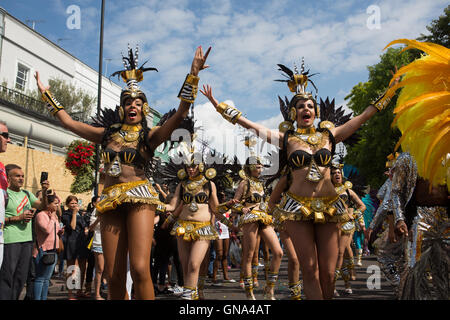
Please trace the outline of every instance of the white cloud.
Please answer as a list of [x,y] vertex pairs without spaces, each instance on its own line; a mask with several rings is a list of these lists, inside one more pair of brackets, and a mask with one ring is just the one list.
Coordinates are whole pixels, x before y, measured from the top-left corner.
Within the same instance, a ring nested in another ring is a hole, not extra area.
[[[446,2],[442,0],[430,1],[408,0],[392,2],[384,0],[375,3],[381,7],[381,30],[369,30],[366,24],[368,16],[364,5],[357,1],[329,1],[319,4],[309,2],[283,1],[267,1],[260,4],[237,5],[228,0],[194,3],[189,1],[177,2],[140,1],[128,4],[126,8],[118,7],[115,12],[119,19],[107,23],[105,37],[106,54],[111,57],[119,56],[120,50],[124,51],[128,42],[141,44],[142,62],[149,57],[151,63],[161,71],[147,83],[148,75],[142,85],[152,98],[152,103],[163,112],[179,104],[176,95],[189,68],[195,48],[200,44],[204,47],[213,46],[208,62],[212,66],[200,74],[201,84],[210,83],[218,100],[231,99],[252,119],[261,119],[265,115],[274,116],[273,108],[277,106],[277,95],[289,95],[286,85],[272,81],[281,77],[275,64],[282,63],[290,67],[304,56],[308,68],[321,74],[313,79],[319,87],[319,93],[325,91],[337,97],[340,83],[339,78],[344,72],[346,77],[367,74],[366,66],[378,62],[384,46],[395,38],[415,38],[426,31],[425,26],[440,14]],[[321,90],[321,82],[336,79],[334,87]],[[204,99],[199,97],[198,103],[204,103]],[[354,83],[366,80],[357,78]]]

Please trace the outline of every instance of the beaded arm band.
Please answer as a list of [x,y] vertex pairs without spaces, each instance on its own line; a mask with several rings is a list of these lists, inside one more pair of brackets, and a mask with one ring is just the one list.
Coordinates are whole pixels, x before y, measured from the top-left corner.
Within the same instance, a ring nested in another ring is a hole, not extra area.
[[46,105],[49,112],[54,116],[56,115],[56,113],[64,109],[64,107],[53,97],[52,93],[48,90],[46,90],[46,91],[42,93],[42,98],[45,103],[46,101]]
[[230,106],[223,102],[216,106],[216,111],[220,113],[224,119],[228,121],[233,124],[236,124],[237,120],[241,117],[242,113],[242,112],[235,108]]
[[178,95],[178,96],[181,100],[191,104],[194,103],[198,90],[199,77],[194,75],[188,74]]
[[395,93],[395,90],[393,90],[390,88],[388,88],[385,92],[378,97],[375,101],[371,103],[378,111],[385,109],[390,102]]

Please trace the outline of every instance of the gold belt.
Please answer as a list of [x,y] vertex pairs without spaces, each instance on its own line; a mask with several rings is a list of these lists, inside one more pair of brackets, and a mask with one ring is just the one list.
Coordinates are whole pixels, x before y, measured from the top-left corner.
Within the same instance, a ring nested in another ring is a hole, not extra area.
[[314,218],[314,223],[324,223],[329,219],[326,219],[325,214],[326,214],[331,218],[336,214],[337,210],[333,205],[339,198],[338,195],[330,197],[303,197],[287,192],[284,198],[283,205],[279,205],[282,210],[288,199],[286,198],[289,197],[301,205],[298,210],[301,212],[304,217],[304,220],[311,220]]

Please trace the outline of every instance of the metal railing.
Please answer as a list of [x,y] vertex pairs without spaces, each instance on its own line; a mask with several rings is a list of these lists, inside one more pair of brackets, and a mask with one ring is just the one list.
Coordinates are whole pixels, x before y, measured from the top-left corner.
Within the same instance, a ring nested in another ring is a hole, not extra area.
[[[39,114],[51,119],[55,119],[49,112],[44,102],[40,100],[37,100],[19,91],[0,85],[0,98],[29,110],[39,113]],[[87,116],[82,112],[74,112],[70,114],[73,119],[79,121],[86,122]]]

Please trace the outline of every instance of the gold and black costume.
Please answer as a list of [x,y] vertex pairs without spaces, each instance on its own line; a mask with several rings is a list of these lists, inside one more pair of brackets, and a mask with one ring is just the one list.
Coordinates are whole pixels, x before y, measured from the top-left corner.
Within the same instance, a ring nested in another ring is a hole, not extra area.
[[[242,203],[236,204],[232,209],[236,212],[241,213],[239,221],[238,226],[241,227],[245,224],[256,222],[258,222],[265,226],[272,224],[272,217],[266,213],[267,205],[264,198],[265,197],[264,186],[263,182],[258,179],[253,177],[249,177],[241,175],[246,183],[244,195],[243,193],[242,198]],[[242,213],[242,209],[247,205],[251,205],[249,213],[244,214]],[[255,207],[259,207],[258,209]]]
[[[207,177],[214,178],[215,176],[214,169],[208,169],[205,174],[201,173],[197,176],[193,178],[186,178],[188,176],[184,173],[180,172],[178,176],[184,178],[181,182],[180,195],[184,206],[188,206],[188,208],[191,212],[195,212],[199,209],[198,204],[208,204],[209,202],[211,190],[210,181]],[[218,239],[218,233],[211,221],[207,221],[201,222],[197,221],[177,220],[175,223],[171,231],[171,235],[182,236],[184,241],[209,240],[214,240]]]

